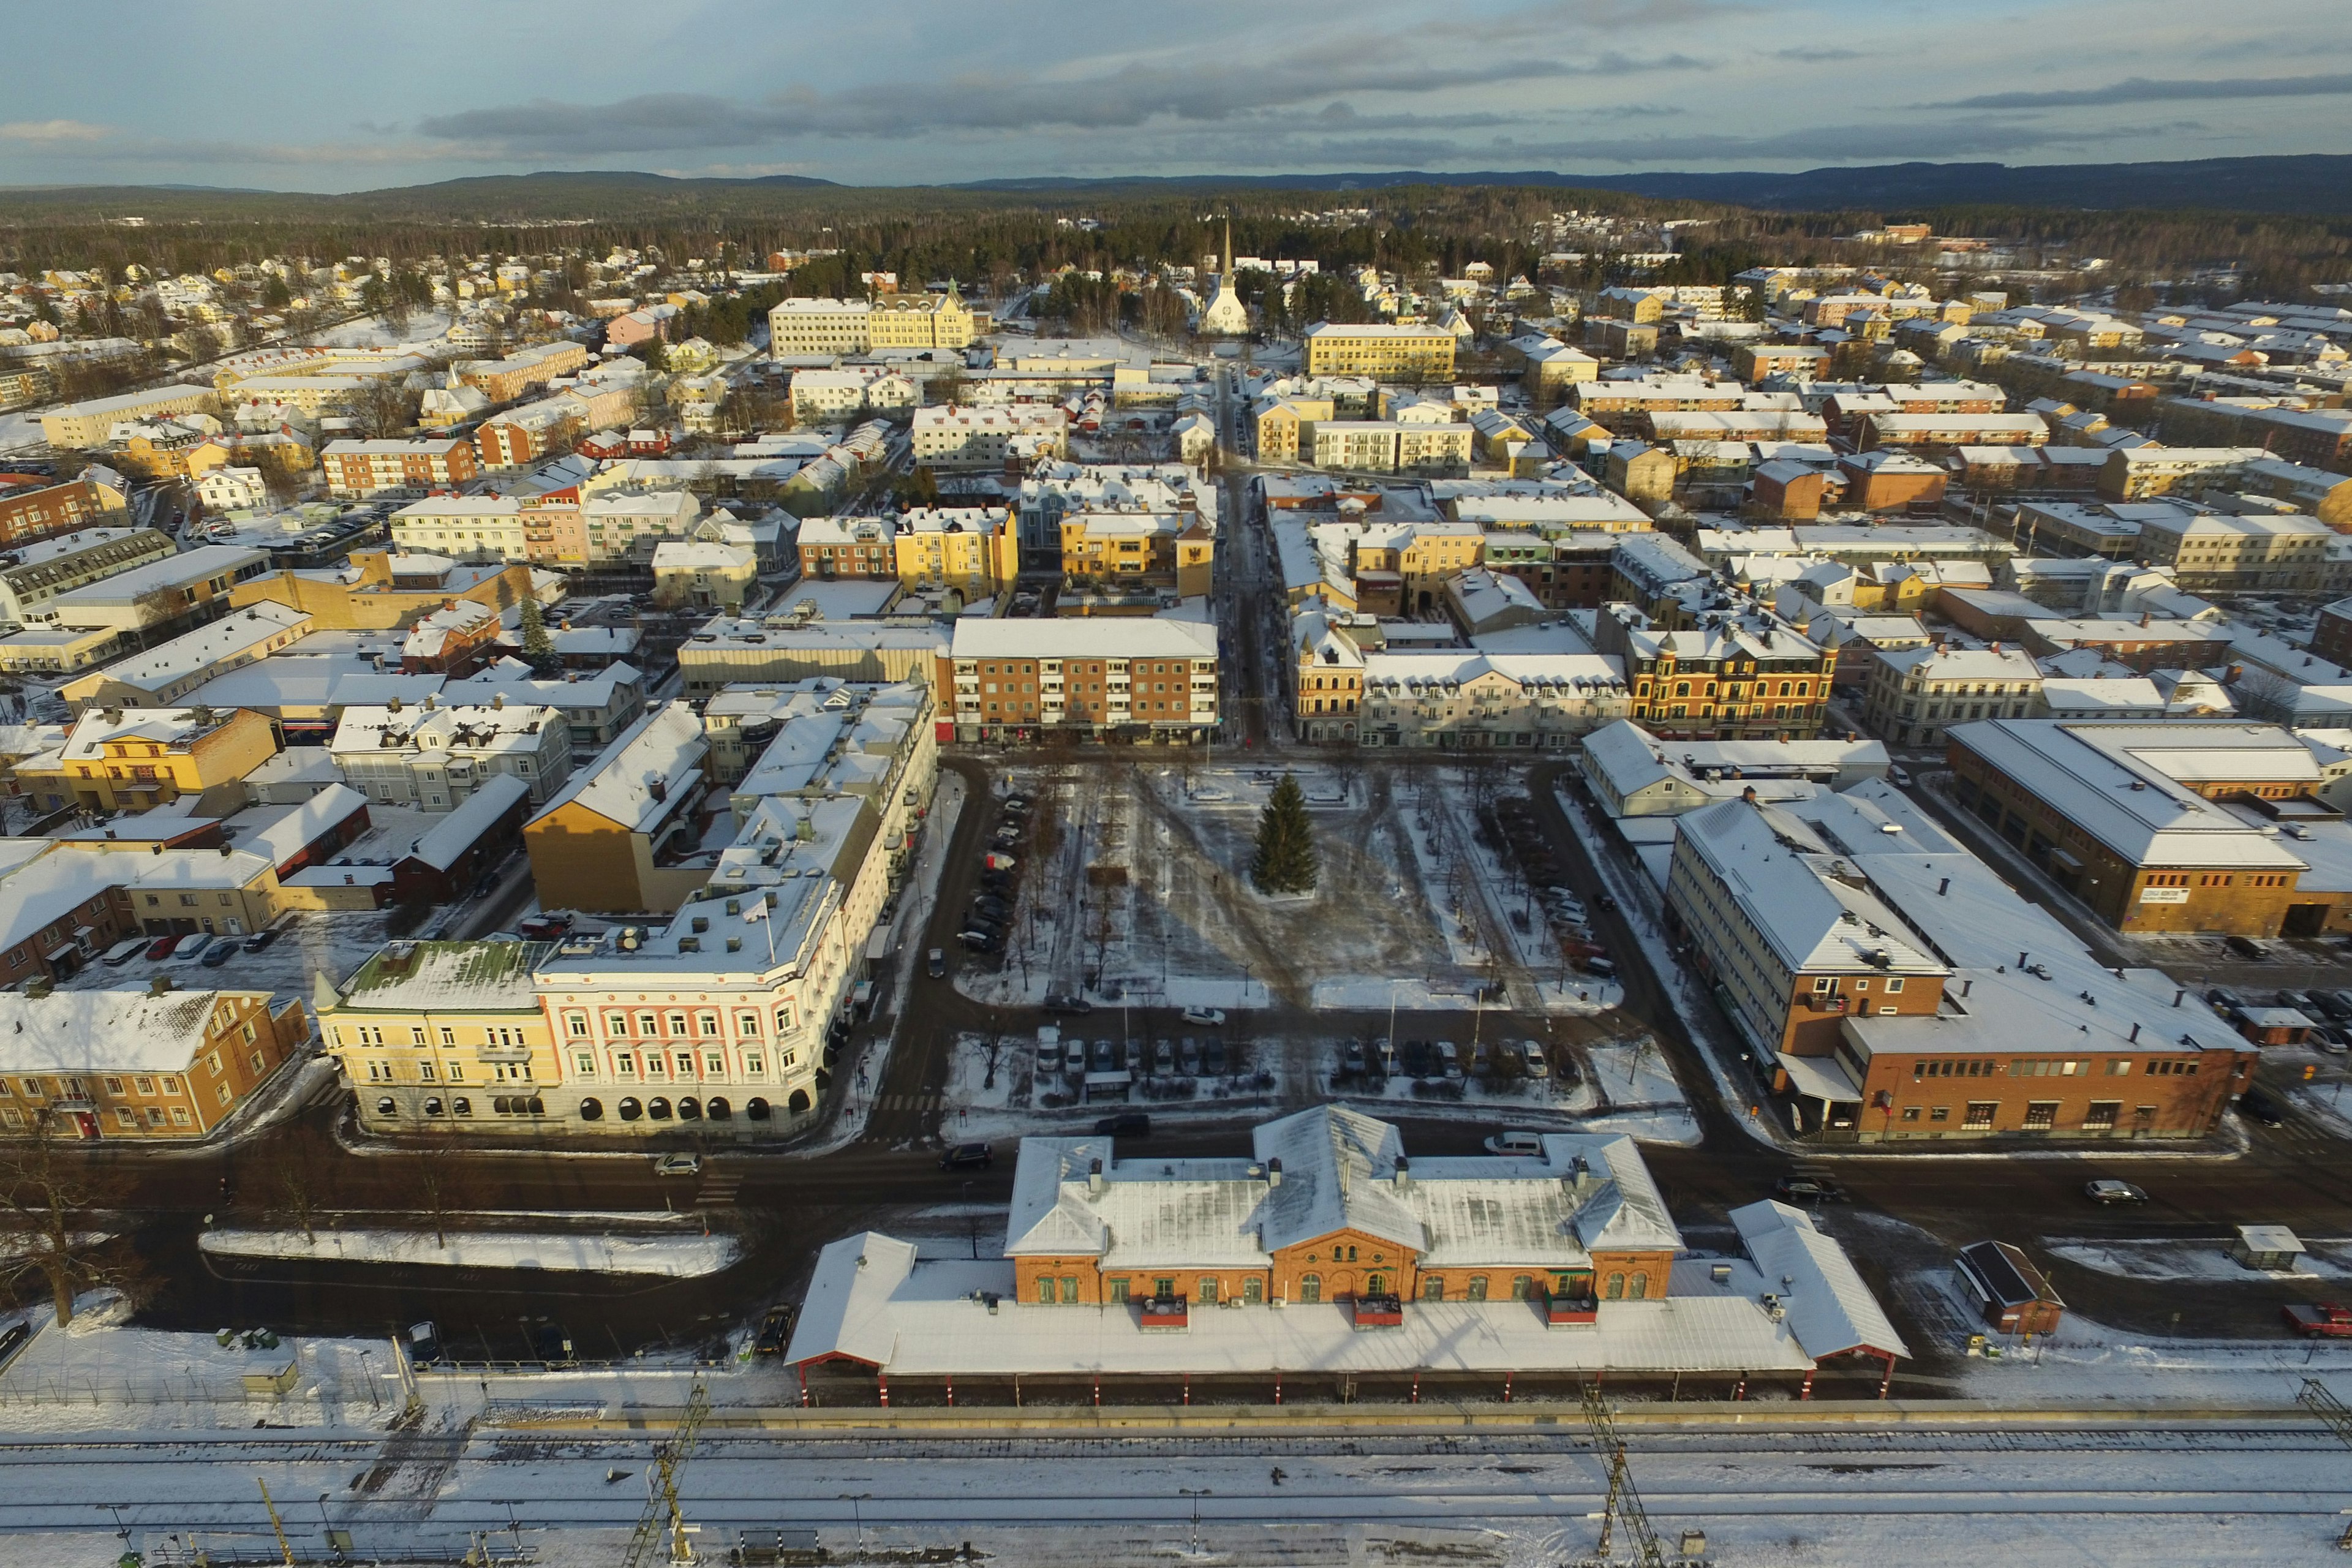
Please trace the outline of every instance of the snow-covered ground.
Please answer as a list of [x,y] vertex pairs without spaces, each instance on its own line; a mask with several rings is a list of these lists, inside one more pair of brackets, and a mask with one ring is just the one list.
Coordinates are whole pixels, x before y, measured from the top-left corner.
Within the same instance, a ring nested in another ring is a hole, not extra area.
[[438,1237],[429,1231],[362,1227],[261,1230],[217,1227],[204,1231],[198,1245],[209,1254],[321,1261],[595,1272],[689,1278],[719,1272],[733,1265],[740,1250],[730,1236],[447,1231]]
[[2292,1268],[2276,1272],[2251,1270],[2227,1255],[2235,1238],[2218,1237],[2202,1238],[2061,1240],[2044,1238],[2044,1247],[2051,1254],[2080,1267],[2117,1277],[2151,1281],[2212,1281],[2239,1282],[2265,1279],[2352,1279],[2352,1239],[2303,1239],[2311,1251]]
[[179,989],[266,989],[309,1005],[314,973],[323,973],[338,983],[350,975],[387,941],[386,920],[391,910],[362,912],[298,911],[281,921],[278,938],[260,953],[239,951],[222,966],[208,969],[196,963],[135,956],[119,966],[91,964],[60,984],[68,990],[144,988],[155,975],[168,975]]
[[1500,863],[1471,854],[1466,784],[1398,784],[1385,769],[1294,768],[1314,824],[1324,874],[1311,897],[1265,898],[1247,879],[1258,815],[1281,772],[1252,766],[1142,763],[1122,770],[1014,769],[1007,783],[1037,801],[1029,837],[1013,851],[1024,858],[1020,900],[1001,965],[965,964],[956,983],[972,999],[998,1005],[1031,1005],[1057,991],[1152,1005],[1459,1010],[1474,1007],[1483,988],[1515,1010],[1594,1015],[1622,999],[1615,985],[1565,971],[1540,928],[1499,942],[1493,931],[1512,931]]
[[344,322],[317,335],[317,342],[336,347],[384,347],[405,344],[423,350],[446,335],[454,318],[447,307],[411,310],[403,331],[396,331],[381,317],[365,317]]

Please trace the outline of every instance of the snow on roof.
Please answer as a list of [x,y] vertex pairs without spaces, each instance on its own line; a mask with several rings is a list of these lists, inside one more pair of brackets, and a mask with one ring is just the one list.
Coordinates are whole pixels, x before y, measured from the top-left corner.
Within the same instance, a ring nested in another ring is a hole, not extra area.
[[647,831],[688,797],[691,782],[699,776],[708,746],[700,721],[688,703],[672,700],[653,708],[630,725],[595,761],[575,773],[563,790],[538,815],[541,819],[566,805],[577,805],[634,832]]
[[1218,653],[1216,626],[1201,621],[1156,616],[1150,617],[1112,616],[1056,619],[960,619],[953,625],[952,657],[959,659],[983,658],[1081,658],[1214,659]]
[[344,709],[329,750],[337,752],[370,752],[387,750],[439,750],[465,752],[537,752],[544,746],[542,736],[549,726],[562,727],[561,713],[551,706],[497,703],[392,708],[353,705]]
[[142,986],[137,990],[110,989],[57,992],[43,997],[0,992],[0,1064],[11,1070],[79,1072],[92,1070],[173,1071],[184,1070],[205,1046],[207,1026],[217,1004],[245,997],[267,1007],[270,994],[265,991],[170,991],[156,994]]
[[396,1012],[539,1010],[532,973],[539,962],[556,952],[551,942],[391,942],[370,957],[341,987],[341,1010]]
[[494,773],[451,811],[435,816],[434,826],[413,844],[408,857],[440,871],[446,871],[513,807],[530,795],[530,784],[517,774]]
[[303,801],[287,806],[254,808],[228,820],[226,826],[242,847],[267,854],[281,869],[308,846],[368,804],[365,795],[338,782],[314,794]]
[[1906,1357],[1910,1352],[1839,1245],[1816,1228],[1809,1215],[1784,1204],[1769,1199],[1731,1211],[1729,1216],[1760,1272],[1785,1311],[1785,1321],[1805,1353],[1814,1361],[1858,1349]]
[[236,575],[247,568],[266,563],[268,557],[263,551],[226,545],[207,545],[180,552],[56,596],[52,604],[59,612],[77,605],[125,604],[149,594],[223,574]]
[[1703,860],[1790,972],[1797,973],[1880,972],[1890,973],[1941,975],[1949,968],[1916,939],[1906,923],[1865,885],[1843,851],[1821,837],[1809,823],[1780,807],[1732,799],[1683,816],[1679,839]]

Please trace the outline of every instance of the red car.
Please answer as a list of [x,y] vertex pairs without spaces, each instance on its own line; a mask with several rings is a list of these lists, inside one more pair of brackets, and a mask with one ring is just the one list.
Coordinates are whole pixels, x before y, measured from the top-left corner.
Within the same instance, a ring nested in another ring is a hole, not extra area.
[[161,960],[169,955],[182,938],[176,933],[167,933],[148,945],[144,952],[144,958],[152,961]]
[[2282,1316],[2289,1328],[2305,1338],[2352,1337],[2352,1308],[2334,1303],[2320,1303],[2315,1305],[2290,1304],[2283,1308]]

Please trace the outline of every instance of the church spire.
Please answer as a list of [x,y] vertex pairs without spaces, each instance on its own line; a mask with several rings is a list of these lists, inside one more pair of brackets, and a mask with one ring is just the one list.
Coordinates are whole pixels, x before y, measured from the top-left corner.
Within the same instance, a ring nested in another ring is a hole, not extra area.
[[1230,216],[1224,219],[1223,233],[1223,275],[1230,279],[1233,268]]

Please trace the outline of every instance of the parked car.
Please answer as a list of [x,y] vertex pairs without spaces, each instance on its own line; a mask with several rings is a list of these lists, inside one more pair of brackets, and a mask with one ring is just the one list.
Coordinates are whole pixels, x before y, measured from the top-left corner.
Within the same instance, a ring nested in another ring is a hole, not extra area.
[[2258,942],[2241,934],[2225,937],[2224,945],[2232,954],[2244,959],[2258,961],[2265,959],[2268,955],[2266,950]]
[[1096,1135],[1117,1137],[1147,1137],[1150,1131],[1150,1120],[1148,1114],[1136,1111],[1126,1111],[1101,1118],[1095,1122],[1093,1131]]
[[2085,1184],[2084,1193],[2091,1200],[2104,1204],[2134,1204],[2147,1202],[2147,1194],[2134,1184],[2112,1179],[2097,1179]]
[[1437,1075],[1447,1080],[1460,1080],[1464,1077],[1459,1046],[1450,1041],[1437,1041],[1432,1047]]
[[653,1164],[657,1174],[665,1176],[697,1175],[702,1169],[702,1159],[698,1153],[691,1152],[674,1152],[658,1155]]
[[169,956],[182,939],[177,934],[166,934],[156,938],[144,948],[144,956],[150,961],[160,961]]
[[1017,860],[1011,855],[999,852],[989,852],[983,858],[983,869],[1011,872],[1017,867]]
[[2217,1011],[2226,1014],[2243,1008],[2243,999],[2231,988],[2224,986],[2216,986],[2209,989],[2205,994],[2206,1003]]
[[249,952],[262,952],[273,944],[282,933],[281,928],[270,927],[255,933],[243,943],[243,951]]
[[2352,1308],[2335,1303],[2296,1304],[2283,1306],[2282,1314],[2288,1327],[2303,1337],[2314,1339],[2320,1338],[2352,1337]]
[[767,1356],[781,1355],[789,1345],[792,1330],[796,1320],[797,1307],[782,1305],[771,1309],[764,1314],[753,1340],[754,1355]]
[[1093,1042],[1087,1053],[1088,1070],[1092,1072],[1108,1073],[1117,1071],[1117,1042],[1106,1038]]
[[992,842],[1001,849],[1007,849],[1018,844],[1021,835],[1021,826],[1009,823],[999,827],[992,838]]
[[2352,1022],[2352,992],[2338,990],[2314,993],[2314,998],[2329,1016],[2340,1022]]
[[520,921],[518,930],[525,939],[537,941],[557,941],[569,931],[574,922],[574,917],[567,913],[540,913]]
[[1025,812],[1030,809],[1032,803],[1028,797],[1017,793],[1006,795],[1002,803],[1003,808],[1008,811]]
[[1357,1039],[1349,1038],[1343,1043],[1340,1060],[1340,1069],[1343,1074],[1351,1075],[1360,1074],[1366,1070],[1367,1059],[1363,1046]]
[[223,936],[215,940],[203,954],[200,961],[203,967],[215,968],[223,966],[240,951],[242,943],[236,936]]
[[1836,1180],[1825,1175],[1784,1175],[1775,1184],[1775,1195],[1783,1202],[1815,1205],[1846,1202],[1848,1194]]
[[31,1327],[26,1323],[20,1321],[0,1333],[0,1366],[5,1366],[7,1362],[31,1337]]
[[436,1364],[446,1360],[446,1352],[436,1322],[429,1320],[412,1324],[407,1331],[407,1353],[414,1363],[424,1366]]
[[2267,1091],[2257,1086],[2249,1088],[2239,1098],[2237,1103],[2240,1111],[2269,1128],[2278,1128],[2284,1124],[2284,1111],[2279,1103]]
[[102,955],[101,962],[110,967],[118,967],[139,956],[150,944],[146,937],[131,937],[116,943]]
[[1898,788],[1907,789],[1913,786],[1913,778],[1907,770],[1898,764],[1890,766],[1888,773],[1888,780]]
[[1525,1076],[1532,1079],[1548,1079],[1549,1072],[1548,1059],[1540,1045],[1533,1040],[1522,1040],[1518,1047]]
[[1210,1026],[1222,1026],[1226,1021],[1226,1015],[1223,1010],[1202,1006],[1192,1006],[1184,1009],[1181,1015],[1182,1021],[1190,1024]]
[[2306,1036],[2306,1043],[2322,1051],[2330,1054],[2347,1054],[2348,1048],[2343,1029],[2340,1026],[2313,1025]]
[[1064,1058],[1064,1047],[1057,1036],[1053,1040],[1041,1039],[1036,1048],[1035,1069],[1039,1075],[1054,1075],[1061,1073]]
[[1188,1037],[1182,1038],[1179,1050],[1179,1060],[1181,1072],[1188,1077],[1198,1077],[1202,1069],[1202,1053],[1197,1039]]
[[1131,1074],[1139,1073],[1144,1069],[1146,1048],[1142,1040],[1129,1039],[1125,1045],[1123,1053],[1126,1070]]
[[1094,1008],[1092,1003],[1082,996],[1071,994],[1050,994],[1044,998],[1042,1005],[1043,1010],[1049,1014],[1077,1016],[1090,1015]]
[[2284,987],[2277,993],[2275,1005],[2279,1007],[2296,1010],[2315,1020],[2322,1016],[2317,1005],[2311,995],[2300,990]]
[[196,932],[181,937],[171,952],[173,962],[187,962],[197,958],[214,940],[210,934]]
[[1203,1058],[1204,1069],[1211,1077],[1222,1077],[1227,1070],[1227,1050],[1223,1039],[1213,1037],[1205,1041]]
[[992,1165],[992,1152],[990,1145],[983,1142],[966,1142],[950,1146],[941,1155],[939,1167],[943,1170],[986,1169]]
[[1176,1061],[1172,1041],[1163,1037],[1155,1040],[1152,1050],[1152,1070],[1159,1074],[1169,1074],[1174,1070]]
[[530,1327],[529,1335],[533,1356],[551,1370],[573,1365],[576,1362],[572,1342],[562,1326],[550,1321],[542,1321]]
[[1001,939],[996,933],[984,930],[968,928],[958,932],[958,942],[969,951],[993,952],[1000,951],[1003,945]]
[[1528,1131],[1507,1131],[1485,1139],[1484,1147],[1488,1154],[1500,1156],[1541,1158],[1545,1152],[1541,1134]]
[[1589,973],[1606,978],[1614,978],[1618,973],[1615,964],[1606,957],[1595,954],[1587,956],[1580,961],[1582,969]]
[[927,968],[929,978],[942,978],[947,971],[943,949],[935,947],[929,950],[927,960]]

